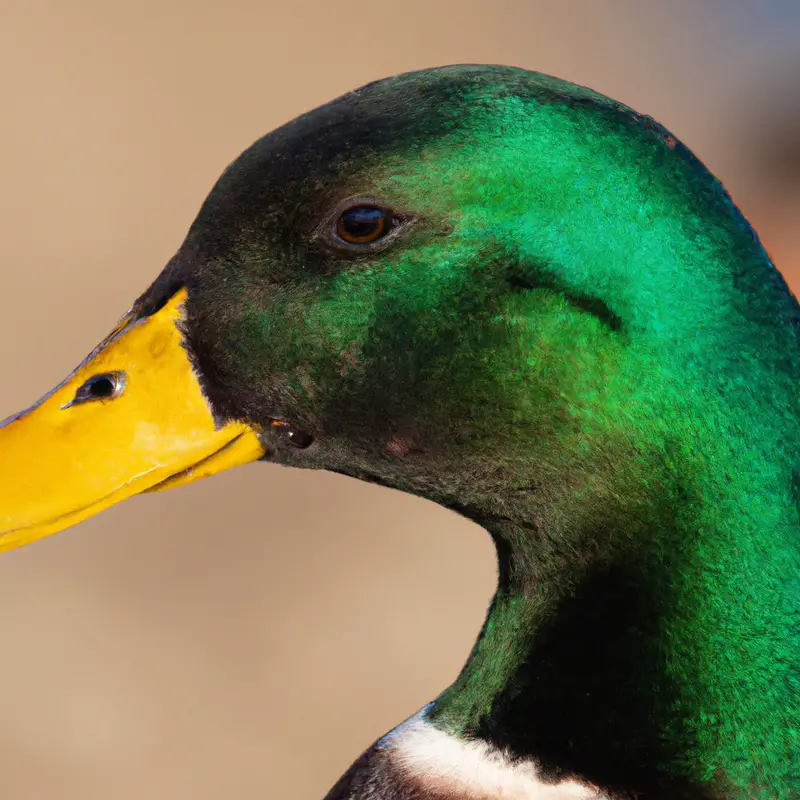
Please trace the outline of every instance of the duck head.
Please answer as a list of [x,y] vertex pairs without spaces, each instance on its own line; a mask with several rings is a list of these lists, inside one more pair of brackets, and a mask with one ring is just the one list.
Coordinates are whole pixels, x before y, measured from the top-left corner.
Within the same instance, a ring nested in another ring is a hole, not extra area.
[[[256,458],[352,473],[454,503],[506,484],[522,469],[521,493],[535,497],[580,474],[608,486],[611,462],[636,453],[649,470],[648,446],[662,447],[667,434],[679,447],[687,374],[707,385],[748,353],[709,351],[728,324],[750,322],[741,281],[750,281],[771,314],[792,308],[784,290],[772,297],[761,286],[763,254],[720,186],[671,135],[647,118],[588,90],[540,75],[504,68],[455,67],[405,75],[369,85],[305,115],[258,141],[226,170],[205,202],[178,254],[112,333],[75,372],[31,409],[6,419],[0,437],[3,468],[0,507],[0,547],[8,548],[60,530],[130,495],[189,481]],[[738,300],[742,319],[731,318]]]
[[[699,779],[687,753],[714,753],[701,765],[712,777],[721,763],[729,780],[749,781],[734,742],[700,737],[695,720],[736,696],[737,670],[715,669],[707,640],[717,623],[753,634],[753,620],[728,612],[748,569],[777,591],[786,591],[797,562],[795,476],[797,445],[798,306],[729,195],[692,154],[658,123],[591,91],[523,70],[470,66],[424,71],[373,83],[300,117],[258,141],[226,169],[204,204],[178,253],[114,331],[73,374],[31,409],[8,419],[0,430],[0,548],[12,548],[67,527],[131,495],[181,484],[254,459],[332,470],[427,497],[484,524],[499,545],[500,591],[467,675],[441,698],[435,711],[453,729],[490,732],[501,745],[560,763],[580,755],[583,773],[614,784],[624,754],[579,746],[582,734],[559,722],[538,733],[517,734],[505,712],[546,713],[561,690],[589,680],[582,714],[637,726],[659,767],[651,774],[641,751],[631,760],[636,785],[659,785],[666,773]],[[554,671],[546,690],[524,673],[550,619],[573,620],[566,646],[541,657],[538,676]],[[621,667],[638,646],[644,677],[626,681],[626,699],[612,706],[592,682]],[[747,673],[765,693],[763,709],[776,714],[788,671]],[[767,632],[787,623],[780,608],[754,588],[751,600]],[[607,617],[622,621],[619,632],[596,633]],[[594,648],[598,663],[587,671],[585,648]],[[727,597],[713,612],[700,600]]]

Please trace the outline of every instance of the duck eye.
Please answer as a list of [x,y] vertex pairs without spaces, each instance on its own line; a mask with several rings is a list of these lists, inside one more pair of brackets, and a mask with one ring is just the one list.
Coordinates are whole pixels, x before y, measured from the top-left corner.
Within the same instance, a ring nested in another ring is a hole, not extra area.
[[125,387],[125,372],[111,372],[95,375],[88,379],[77,391],[74,399],[69,405],[79,404],[92,401],[113,399],[121,395]]
[[393,219],[391,213],[383,208],[364,204],[351,207],[341,213],[336,222],[336,234],[340,240],[348,244],[362,245],[374,243],[383,238],[390,232],[393,226]]

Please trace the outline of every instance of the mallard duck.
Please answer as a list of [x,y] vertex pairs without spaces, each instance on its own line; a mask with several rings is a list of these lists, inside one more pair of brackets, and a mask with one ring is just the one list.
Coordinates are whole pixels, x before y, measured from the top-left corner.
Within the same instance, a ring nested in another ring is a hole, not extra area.
[[497,545],[499,584],[475,648],[453,685],[364,753],[328,794],[329,800],[504,798],[784,799],[800,797],[800,530],[800,462],[798,305],[747,221],[721,185],[689,150],[654,120],[588,89],[540,74],[504,67],[456,66],[401,75],[355,90],[261,138],[223,172],[173,259],[112,332],[70,376],[33,407],[4,421],[0,433],[0,548],[11,549],[66,528],[133,494],[174,487],[259,458],[293,467],[326,469],[428,498],[483,525]]

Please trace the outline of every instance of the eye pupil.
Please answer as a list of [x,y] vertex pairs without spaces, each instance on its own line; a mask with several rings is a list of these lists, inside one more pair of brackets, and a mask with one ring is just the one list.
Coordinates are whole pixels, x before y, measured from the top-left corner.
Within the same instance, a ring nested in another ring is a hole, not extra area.
[[384,209],[379,207],[363,205],[353,207],[345,211],[339,216],[336,227],[338,236],[344,241],[351,244],[371,244],[384,236],[390,231],[390,214]]

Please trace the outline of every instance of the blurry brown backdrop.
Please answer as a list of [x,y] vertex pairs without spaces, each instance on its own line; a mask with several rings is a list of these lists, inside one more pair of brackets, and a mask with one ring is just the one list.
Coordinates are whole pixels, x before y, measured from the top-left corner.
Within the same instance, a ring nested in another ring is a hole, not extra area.
[[[454,62],[510,63],[559,75],[615,96],[665,123],[720,175],[758,228],[789,282],[800,283],[800,68],[798,3],[767,0],[406,0],[402,3],[145,0],[0,0],[0,417],[30,403],[70,370],[104,334],[171,256],[218,173],[252,140],[290,118],[366,81],[401,71]],[[0,558],[0,800],[320,798],[362,749],[438,693],[457,673],[477,632],[494,583],[494,555],[483,531],[430,504],[339,477],[256,464],[190,487],[129,501],[66,533]]]

